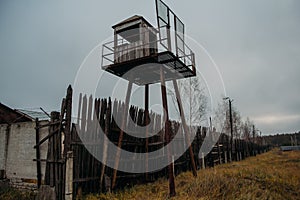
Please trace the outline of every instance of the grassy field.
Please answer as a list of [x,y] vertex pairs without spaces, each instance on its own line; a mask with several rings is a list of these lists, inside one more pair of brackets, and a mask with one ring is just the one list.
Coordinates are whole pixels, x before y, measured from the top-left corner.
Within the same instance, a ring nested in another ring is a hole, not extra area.
[[10,187],[6,184],[1,184],[0,182],[0,200],[32,200],[36,197],[35,196],[34,192],[22,191],[15,189],[14,189]]
[[[283,199],[300,199],[300,151],[296,152],[281,152],[277,148],[267,153],[249,158],[243,161],[220,165],[214,168],[198,171],[198,177],[194,178],[190,172],[180,174],[175,178],[177,196],[170,199],[247,199],[272,199],[276,200]],[[105,200],[118,199],[152,199],[168,199],[168,181],[165,179],[160,179],[154,183],[143,185],[139,185],[132,188],[128,188],[121,192],[96,195],[88,195],[83,199],[92,200],[101,199]]]
[[[176,188],[177,196],[170,199],[242,199],[272,199],[276,200],[285,199],[300,200],[300,151],[288,152],[281,152],[277,148],[267,153],[249,158],[243,161],[220,165],[213,168],[198,171],[198,177],[194,178],[191,172],[182,173],[175,178]],[[112,193],[96,195],[89,195],[82,198],[89,200],[94,200],[98,199],[102,200],[121,199],[127,200],[132,199],[144,200],[145,199],[168,199],[168,180],[161,179],[153,183],[144,185],[138,185],[132,188],[128,188],[117,193]],[[0,199],[6,200],[21,199],[34,199],[33,193],[20,192],[20,191],[6,187],[0,186]]]

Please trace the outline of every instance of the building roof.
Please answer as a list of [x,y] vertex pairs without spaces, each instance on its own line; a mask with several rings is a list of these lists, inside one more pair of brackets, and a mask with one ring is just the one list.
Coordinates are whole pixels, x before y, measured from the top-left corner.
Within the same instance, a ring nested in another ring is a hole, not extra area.
[[0,124],[10,124],[14,123],[23,122],[33,121],[37,118],[39,118],[39,120],[49,120],[49,118],[45,113],[36,111],[32,111],[17,109],[13,109],[1,103],[0,104]]
[[295,151],[300,150],[300,146],[299,145],[297,146],[282,146],[280,147],[281,151]]
[[23,114],[24,114],[34,120],[37,118],[40,120],[48,120],[50,119],[48,115],[41,111],[27,110],[21,109],[17,109],[15,110]]
[[9,124],[17,122],[21,122],[32,121],[32,120],[29,116],[23,115],[15,110],[14,110],[7,106],[1,103],[0,104],[0,124]]

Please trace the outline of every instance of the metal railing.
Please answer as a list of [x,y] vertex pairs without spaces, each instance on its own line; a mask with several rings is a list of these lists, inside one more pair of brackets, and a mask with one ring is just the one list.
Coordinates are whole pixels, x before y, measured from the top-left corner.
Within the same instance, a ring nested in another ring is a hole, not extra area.
[[[168,51],[173,53],[180,61],[194,72],[195,72],[195,56],[194,52],[190,49],[184,41],[182,41],[183,49],[179,48],[176,43],[171,45],[176,48],[170,48],[174,51],[168,49],[167,44],[171,43],[171,38],[168,38],[168,34],[164,37],[158,32],[164,29],[167,31],[167,26],[164,26],[157,29],[150,28],[156,30],[155,39],[151,40],[150,39],[146,42],[142,40],[132,43],[129,42],[123,38],[117,39],[116,44],[117,44],[115,48],[115,41],[111,41],[103,44],[102,49],[102,55],[101,66],[105,69],[110,65],[143,57],[156,55],[159,53],[166,52]],[[139,33],[131,35],[131,37],[140,36],[147,32],[152,31],[148,28],[143,28],[143,31],[139,31]]]

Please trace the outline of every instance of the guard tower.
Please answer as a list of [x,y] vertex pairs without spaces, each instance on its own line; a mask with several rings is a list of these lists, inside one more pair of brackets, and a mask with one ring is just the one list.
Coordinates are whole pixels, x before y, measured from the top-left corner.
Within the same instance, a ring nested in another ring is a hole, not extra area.
[[[121,148],[123,132],[128,114],[129,102],[133,83],[145,87],[145,119],[149,121],[149,85],[157,83],[161,84],[162,101],[164,110],[164,116],[166,120],[165,125],[165,140],[167,145],[170,141],[170,126],[167,99],[166,86],[165,88],[166,81],[172,81],[175,91],[181,118],[182,123],[186,137],[187,143],[190,144],[190,140],[188,132],[189,130],[186,124],[184,113],[177,83],[177,80],[190,77],[196,76],[195,60],[195,56],[192,50],[185,44],[184,31],[184,25],[181,21],[169,7],[165,3],[160,0],[156,0],[156,8],[158,28],[154,28],[150,23],[141,16],[135,15],[113,26],[114,32],[114,40],[103,45],[102,64],[102,69],[117,76],[128,80],[128,85],[125,102],[125,107],[119,136],[118,147]],[[173,167],[173,162],[168,166],[169,172],[169,178],[170,196],[175,195],[175,189]],[[116,183],[116,176],[121,152],[117,152],[114,169],[112,184],[113,189]],[[193,152],[190,146],[189,151],[191,159],[194,177],[197,175]],[[168,159],[171,159],[172,149],[168,148]],[[148,152],[148,148],[146,145],[146,152]]]

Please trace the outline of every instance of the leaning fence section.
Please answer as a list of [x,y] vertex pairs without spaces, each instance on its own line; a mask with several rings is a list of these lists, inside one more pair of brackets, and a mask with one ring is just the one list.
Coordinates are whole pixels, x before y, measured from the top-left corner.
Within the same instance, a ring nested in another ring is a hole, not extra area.
[[[51,119],[49,123],[45,124],[41,124],[37,118],[36,121],[36,144],[34,147],[36,150],[36,159],[34,160],[37,164],[37,185],[39,189],[42,184],[54,189],[54,196],[58,199],[68,199],[68,197],[73,197],[70,193],[69,187],[66,186],[70,183],[66,183],[66,178],[69,178],[70,171],[66,175],[66,168],[70,169],[70,162],[68,162],[71,158],[68,153],[70,153],[70,133],[71,121],[72,99],[72,90],[71,86],[69,86],[66,97],[62,101],[61,108],[60,112],[51,112]],[[46,158],[41,158],[40,151],[40,146],[46,142],[48,143],[48,149]],[[40,129],[48,127],[49,133],[45,138],[40,138]],[[41,164],[42,162],[46,163],[46,167],[44,176],[44,180],[42,182],[42,177]],[[53,191],[50,188],[49,191]]]

